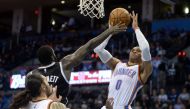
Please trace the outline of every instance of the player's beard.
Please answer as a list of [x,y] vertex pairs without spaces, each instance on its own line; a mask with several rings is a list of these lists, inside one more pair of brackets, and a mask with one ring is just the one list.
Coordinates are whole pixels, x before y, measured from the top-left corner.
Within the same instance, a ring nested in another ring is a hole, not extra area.
[[135,56],[133,53],[132,56],[131,54],[129,58],[130,62],[131,62],[139,64],[143,62],[142,61],[141,56]]

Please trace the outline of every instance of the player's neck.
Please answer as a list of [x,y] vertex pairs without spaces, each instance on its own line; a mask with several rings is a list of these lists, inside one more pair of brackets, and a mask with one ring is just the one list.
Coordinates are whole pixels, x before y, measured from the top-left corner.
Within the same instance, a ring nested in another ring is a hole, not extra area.
[[33,102],[37,102],[43,100],[48,99],[47,95],[45,93],[41,93],[40,96],[33,98],[32,99]]
[[141,61],[137,60],[128,59],[130,60],[126,63],[131,66],[134,65],[141,64]]
[[138,64],[138,61],[134,60],[130,60],[126,63],[130,65],[134,65]]
[[127,65],[130,66],[137,65],[138,63],[133,62],[129,61],[128,60]]

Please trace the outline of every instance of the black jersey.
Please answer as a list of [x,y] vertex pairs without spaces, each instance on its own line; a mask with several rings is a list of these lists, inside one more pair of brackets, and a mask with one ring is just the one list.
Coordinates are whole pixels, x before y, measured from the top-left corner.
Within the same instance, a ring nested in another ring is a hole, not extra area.
[[66,77],[63,69],[62,64],[61,62],[54,62],[46,66],[42,66],[38,68],[31,72],[39,71],[42,75],[46,76],[47,79],[50,85],[57,86],[57,98],[60,94],[61,95],[63,99],[62,102],[65,103],[67,102],[66,98],[68,94],[69,90],[69,82]]

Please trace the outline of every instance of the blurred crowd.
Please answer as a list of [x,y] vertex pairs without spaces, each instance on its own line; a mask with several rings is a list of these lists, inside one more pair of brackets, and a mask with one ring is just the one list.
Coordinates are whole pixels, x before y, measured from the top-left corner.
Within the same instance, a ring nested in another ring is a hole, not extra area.
[[[187,79],[184,84],[180,86],[166,87],[162,87],[158,89],[150,87],[150,80],[137,95],[132,105],[131,105],[133,109],[190,109],[190,74],[189,74]],[[67,105],[70,109],[99,109],[104,105],[107,98],[107,92],[108,84],[104,84],[102,85],[88,85],[76,86],[72,86],[68,99],[69,101]],[[0,109],[8,109],[8,107],[11,101],[13,96],[16,92],[17,91],[12,91],[2,92],[1,90],[0,95]]]
[[[57,33],[53,33],[41,35],[23,36],[22,35],[19,37],[20,41],[11,40],[11,38],[8,42],[7,40],[0,44],[0,70],[10,70],[22,64],[27,61],[35,58],[37,49],[42,45],[46,44],[51,45],[54,49],[58,58],[59,59],[66,55],[70,53],[72,53],[82,45],[86,43],[87,41],[96,36],[102,32],[102,30],[95,30],[93,31],[82,31],[78,32],[78,31],[71,32]],[[147,38],[150,44],[150,46],[152,57],[158,57],[170,59],[175,56],[178,52],[178,51],[182,50],[189,45],[189,32],[186,32],[182,30],[173,29],[169,30],[162,29],[154,33],[146,35]],[[108,49],[112,54],[114,56],[120,59],[127,59],[129,53],[131,48],[138,45],[136,41],[136,38],[134,34],[130,28],[126,33],[122,33],[116,36],[112,37],[106,49]],[[90,52],[88,56],[85,57],[85,60],[91,60],[92,58],[92,53],[94,52]]]
[[[190,107],[190,94],[188,88],[185,86],[181,86],[181,88],[178,87],[166,88],[155,89],[151,90],[150,87],[146,87],[149,85],[146,85],[138,94],[132,106],[133,109],[189,109]],[[71,91],[70,98],[71,99],[68,104],[68,107],[72,109],[100,109],[105,103],[106,98],[107,100],[107,85],[102,85],[104,86],[94,86],[88,87],[84,86],[79,88],[80,87],[74,87],[75,91]],[[188,81],[186,82],[190,82],[190,75]],[[85,90],[80,90],[83,89]]]
[[[186,53],[183,55],[178,55],[177,62],[172,62],[173,57],[177,55],[179,51],[180,51],[189,46],[190,33],[182,30],[172,29],[162,29],[154,33],[149,34],[145,33],[150,45],[151,53],[152,56],[153,72],[147,84],[143,89],[138,95],[133,105],[132,104],[133,109],[190,109],[190,59]],[[36,52],[38,48],[42,45],[46,44],[51,45],[54,49],[58,58],[59,59],[68,54],[72,53],[83,44],[84,44],[89,40],[102,32],[102,30],[91,30],[87,31],[73,31],[61,33],[51,33],[49,34],[29,36],[21,35],[17,41],[13,40],[5,41],[0,44],[0,109],[8,109],[8,105],[11,101],[15,91],[10,90],[9,85],[10,77],[13,72],[10,71],[18,66],[24,65],[25,62],[29,61],[33,62],[36,57]],[[73,86],[74,90],[72,90],[69,96],[69,101],[68,106],[72,109],[98,109],[104,104],[107,97],[107,89],[108,85],[106,84],[103,88],[99,88],[99,86],[83,86],[88,88],[84,90],[79,86]],[[128,55],[132,47],[137,46],[136,38],[134,34],[130,28],[127,32],[119,34],[116,36],[112,37],[106,49],[108,49],[114,57],[116,57],[124,61],[127,61]],[[93,51],[87,55],[82,63],[78,66],[73,69],[74,71],[97,70],[104,70],[109,68],[99,60],[97,55]],[[31,65],[35,65],[35,61],[34,63]],[[28,69],[27,72],[32,69]]]

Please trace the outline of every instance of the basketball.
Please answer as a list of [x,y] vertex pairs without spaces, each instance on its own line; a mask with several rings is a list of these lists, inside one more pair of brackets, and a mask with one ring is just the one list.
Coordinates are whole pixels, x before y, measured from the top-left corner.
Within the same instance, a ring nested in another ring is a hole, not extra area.
[[125,26],[128,26],[131,20],[129,12],[125,9],[123,8],[115,8],[115,9],[111,11],[109,18],[109,23],[112,27],[113,26],[121,22],[123,24],[125,24]]

